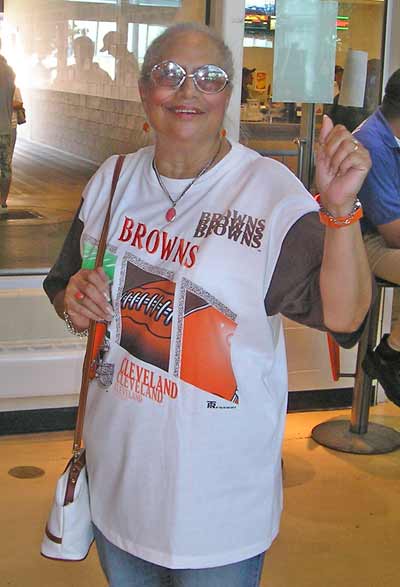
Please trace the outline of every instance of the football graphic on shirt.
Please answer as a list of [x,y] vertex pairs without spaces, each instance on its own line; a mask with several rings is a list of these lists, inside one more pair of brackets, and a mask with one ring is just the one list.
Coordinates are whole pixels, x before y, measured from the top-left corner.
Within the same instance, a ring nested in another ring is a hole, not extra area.
[[[196,289],[196,293],[185,286],[181,292],[182,306],[177,317],[173,312],[177,285],[172,281],[150,272],[128,262],[124,285],[120,300],[121,326],[120,346],[126,350],[134,357],[168,372],[173,372],[177,367],[180,378],[208,394],[220,397],[233,403],[238,403],[237,386],[231,363],[231,340],[237,325],[231,312],[206,292],[189,282],[189,286]],[[171,346],[171,336],[173,329],[178,338],[175,343],[174,363],[170,364]],[[173,328],[174,319],[176,323]]]
[[230,350],[231,338],[236,328],[236,323],[222,312],[208,303],[200,297],[187,291],[184,317],[180,377],[189,383],[209,393],[237,403],[237,386],[231,363],[231,354]]
[[121,296],[121,315],[122,329],[120,345],[132,355],[146,362],[168,371],[171,340],[171,335],[175,286],[173,282],[154,276],[155,280],[126,289]]

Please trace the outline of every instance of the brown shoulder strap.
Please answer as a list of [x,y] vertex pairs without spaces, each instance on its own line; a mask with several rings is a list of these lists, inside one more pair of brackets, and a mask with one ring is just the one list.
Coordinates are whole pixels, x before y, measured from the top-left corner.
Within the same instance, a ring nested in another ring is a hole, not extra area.
[[120,173],[125,157],[124,155],[119,155],[114,170],[112,182],[109,202],[107,211],[101,234],[96,258],[95,267],[96,268],[102,265],[105,251],[108,232],[111,214],[111,208],[114,195],[115,191],[118,181]]
[[[90,363],[94,344],[96,322],[92,320],[90,322],[87,342],[84,362],[83,365],[81,385],[73,445],[73,452],[74,458],[78,459],[82,440],[83,425],[89,382]],[[124,155],[119,155],[115,167],[112,182],[108,207],[100,238],[95,264],[95,268],[101,266],[103,262],[111,214],[111,209],[113,198],[118,181],[120,173],[125,157]]]

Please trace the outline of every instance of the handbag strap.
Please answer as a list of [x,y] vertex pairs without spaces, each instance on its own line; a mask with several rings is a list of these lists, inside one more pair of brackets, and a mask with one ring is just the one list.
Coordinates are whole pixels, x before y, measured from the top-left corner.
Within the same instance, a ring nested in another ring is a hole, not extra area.
[[[96,321],[90,320],[85,356],[83,366],[80,393],[73,444],[73,456],[75,461],[79,458],[82,440],[83,425],[89,384],[89,375],[92,355],[95,339]],[[111,209],[113,198],[118,181],[120,173],[125,157],[124,155],[119,155],[114,170],[108,206],[100,238],[95,264],[95,269],[102,265],[105,251],[107,238],[111,215]]]

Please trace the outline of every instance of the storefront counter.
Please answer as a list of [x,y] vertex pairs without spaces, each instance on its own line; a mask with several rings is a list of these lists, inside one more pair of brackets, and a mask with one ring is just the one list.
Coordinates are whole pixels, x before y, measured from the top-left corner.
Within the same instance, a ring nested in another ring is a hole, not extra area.
[[270,123],[267,121],[254,122],[250,121],[242,121],[240,125],[240,140],[261,140],[288,141],[298,138],[300,134],[300,124],[296,123],[280,122],[274,122]]

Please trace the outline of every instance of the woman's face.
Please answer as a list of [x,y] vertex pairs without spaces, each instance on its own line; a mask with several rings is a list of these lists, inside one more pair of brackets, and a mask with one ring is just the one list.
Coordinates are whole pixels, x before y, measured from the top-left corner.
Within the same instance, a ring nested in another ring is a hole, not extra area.
[[[205,94],[197,89],[192,78],[186,78],[183,84],[177,89],[173,89],[157,86],[150,80],[140,87],[142,100],[149,122],[159,137],[171,141],[192,141],[199,145],[202,141],[206,142],[219,133],[231,92],[229,83],[221,93],[213,94]],[[170,60],[182,66],[189,75],[200,67],[206,64],[212,64],[223,67],[222,59],[216,46],[207,36],[201,33],[185,32],[176,35],[168,40],[164,47],[161,61]]]

